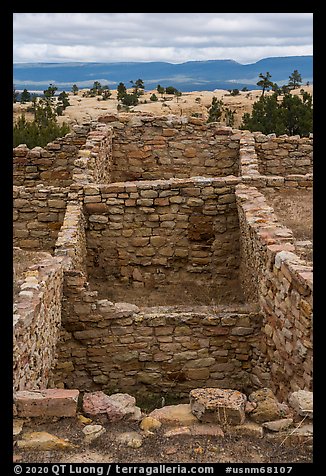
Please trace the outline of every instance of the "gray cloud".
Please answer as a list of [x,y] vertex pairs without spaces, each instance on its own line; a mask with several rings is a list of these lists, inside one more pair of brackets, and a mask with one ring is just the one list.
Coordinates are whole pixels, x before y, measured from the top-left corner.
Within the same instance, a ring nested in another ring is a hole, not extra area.
[[250,63],[269,56],[312,55],[312,13],[14,13],[13,38],[14,62],[51,62],[84,61],[104,62],[117,61],[166,61],[174,63],[192,60],[225,59],[230,58],[243,63]]

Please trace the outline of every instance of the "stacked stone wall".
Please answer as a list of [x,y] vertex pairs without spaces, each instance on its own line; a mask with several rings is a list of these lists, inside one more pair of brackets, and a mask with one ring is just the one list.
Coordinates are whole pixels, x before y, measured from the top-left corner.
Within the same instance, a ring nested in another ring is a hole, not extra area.
[[139,117],[124,122],[120,121],[110,122],[114,130],[112,157],[112,182],[143,180],[169,179],[173,177],[180,178],[185,178],[193,176],[218,177],[230,175],[238,175],[238,160],[240,131],[233,132],[232,128],[223,126],[217,123],[207,124],[196,118],[190,118],[173,116],[153,117]]
[[45,147],[36,147],[29,149],[26,145],[22,144],[13,149],[13,181],[14,185],[35,186],[40,183],[45,184],[50,184],[54,186],[69,186],[72,182],[72,177],[75,161],[78,156],[79,149],[85,144],[86,138],[89,128],[83,128],[80,126],[75,127],[74,132],[67,134],[65,137],[56,139],[52,142],[48,143]]
[[235,177],[226,178],[209,178],[173,179],[162,181],[145,181],[85,186],[84,207],[87,224],[88,267],[90,275],[104,278],[114,276],[126,284],[138,282],[138,286],[151,286],[178,283],[208,276],[226,289],[237,280],[239,261],[239,229],[234,189],[239,180]]
[[[307,189],[312,187],[312,139],[269,135],[239,131],[215,123],[207,124],[196,118],[135,116],[130,119],[112,116],[109,124],[88,123],[74,127],[74,132],[42,149],[19,146],[14,151],[15,184],[14,189],[14,244],[24,249],[49,251],[55,255],[30,269],[20,290],[14,313],[14,389],[62,386],[115,391],[187,394],[191,388],[206,386],[242,389],[246,387],[269,386],[284,401],[290,391],[312,388],[312,268],[295,254],[297,248],[292,231],[280,225],[260,191],[266,187]],[[159,289],[164,285],[200,282],[218,287],[224,302],[232,298],[240,282],[248,304],[235,307],[167,307],[139,308],[132,304],[100,300],[97,291],[90,290],[87,276],[140,288]],[[55,353],[62,313],[60,340]]]
[[[239,158],[240,175],[242,183],[262,189],[266,187],[271,187],[275,189],[282,189],[286,188],[290,189],[307,190],[311,189],[313,185],[312,162],[312,138],[300,138],[294,135],[294,138],[285,136],[273,137],[266,136],[260,133],[250,133],[246,130],[240,139]],[[299,152],[290,159],[282,156],[282,152],[277,149],[278,140],[285,145],[283,151],[288,151],[289,154],[294,152],[285,147],[289,143],[291,148],[300,148],[310,155],[301,158]],[[296,166],[290,163],[299,157],[297,164]],[[275,158],[273,155],[274,152],[280,156]],[[305,161],[305,166],[298,164],[302,164]],[[274,165],[269,168],[269,164]]]
[[34,187],[13,186],[13,239],[14,245],[26,249],[44,250],[52,252],[61,226],[63,222],[69,191],[69,187],[44,186],[41,184]]
[[112,128],[100,123],[91,123],[91,131],[87,134],[87,138],[84,146],[79,150],[77,158],[74,163],[73,176],[74,183],[84,184],[91,183],[107,183],[111,182],[112,141]]
[[20,287],[17,298],[14,303],[13,328],[13,384],[14,390],[35,389],[47,388],[50,371],[54,365],[57,340],[59,336],[61,324],[61,309],[63,274],[60,260],[49,255],[47,258],[42,258],[39,263],[29,267],[25,274],[25,278]]
[[154,394],[186,395],[190,389],[203,385],[240,389],[252,384],[250,375],[255,364],[257,346],[260,338],[261,315],[256,306],[218,307],[198,307],[142,308],[126,303],[115,303],[105,300],[98,300],[96,292],[84,289],[77,293],[76,284],[70,281],[71,285],[67,287],[62,317],[63,323],[58,350],[58,361],[52,375],[52,385],[89,391],[101,389],[109,393],[119,391],[145,395]]
[[87,253],[86,245],[85,226],[85,219],[83,214],[81,205],[78,203],[69,203],[67,207],[62,227],[59,232],[55,245],[54,256],[70,257],[69,266],[65,268],[66,273],[70,267],[73,271],[81,272],[87,277],[86,257]]
[[271,376],[274,391],[284,400],[288,393],[300,389],[312,390],[312,268],[296,255],[292,231],[277,223],[272,208],[267,206],[264,196],[255,187],[247,187],[241,184],[236,189],[241,234],[240,241],[241,266],[240,275],[244,292],[248,300],[258,301],[264,316],[263,331],[263,339],[260,352],[260,364],[252,371],[258,383],[263,384],[266,373]]
[[260,173],[264,175],[272,175],[285,176],[291,174],[303,175],[312,173],[313,161],[313,141],[312,137],[289,136],[285,135],[277,136],[274,134],[264,135],[260,133],[253,133],[255,140],[255,148],[258,158]]

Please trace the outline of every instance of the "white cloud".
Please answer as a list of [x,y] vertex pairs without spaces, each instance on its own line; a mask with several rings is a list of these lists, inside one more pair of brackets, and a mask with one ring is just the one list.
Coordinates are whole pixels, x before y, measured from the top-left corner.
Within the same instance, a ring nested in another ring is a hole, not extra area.
[[14,13],[14,39],[13,50],[15,62],[51,62],[84,61],[106,62],[115,61],[159,61],[180,62],[192,60],[222,59],[229,58],[245,63],[253,62],[263,57],[312,54],[312,13]]

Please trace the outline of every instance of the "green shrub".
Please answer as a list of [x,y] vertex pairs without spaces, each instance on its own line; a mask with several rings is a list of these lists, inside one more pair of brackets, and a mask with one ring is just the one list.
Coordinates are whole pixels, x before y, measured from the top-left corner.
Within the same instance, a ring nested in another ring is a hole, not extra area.
[[[33,98],[32,105],[29,110],[34,113],[34,119],[32,122],[26,121],[25,116],[23,115],[19,117],[13,126],[13,146],[15,147],[21,144],[25,144],[30,148],[37,146],[43,147],[58,137],[62,137],[67,134],[70,130],[69,126],[64,122],[61,126],[57,122],[57,115],[62,113],[64,107],[62,103],[60,103],[56,106],[54,105],[52,96],[39,99]],[[61,100],[65,100],[65,93],[61,96]]]

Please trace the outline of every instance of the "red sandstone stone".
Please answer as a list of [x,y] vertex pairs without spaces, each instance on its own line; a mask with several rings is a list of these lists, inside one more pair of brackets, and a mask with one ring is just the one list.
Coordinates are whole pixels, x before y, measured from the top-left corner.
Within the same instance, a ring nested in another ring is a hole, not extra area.
[[17,409],[17,413],[19,417],[50,417],[54,416],[59,417],[73,417],[76,415],[79,392],[78,390],[55,389],[46,389],[42,390],[29,390],[17,391],[14,395],[14,402]]
[[110,400],[108,395],[101,391],[98,391],[90,393],[85,393],[83,400],[83,409],[86,414],[93,415],[97,415],[102,413],[106,413],[106,411],[110,404]]
[[239,391],[226,389],[212,388],[198,388],[190,391],[190,401],[191,411],[200,421],[233,425],[237,425],[243,423],[245,419],[245,408],[246,396]]

